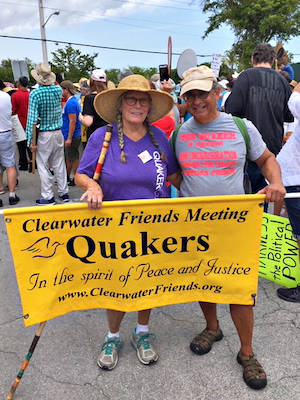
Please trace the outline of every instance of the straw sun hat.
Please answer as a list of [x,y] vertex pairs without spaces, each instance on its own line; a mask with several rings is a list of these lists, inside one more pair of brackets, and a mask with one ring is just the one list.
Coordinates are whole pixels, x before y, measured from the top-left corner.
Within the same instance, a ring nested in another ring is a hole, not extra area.
[[173,98],[168,93],[151,89],[150,90],[150,85],[147,79],[140,75],[130,75],[121,80],[117,88],[103,91],[97,94],[94,100],[94,106],[96,111],[103,119],[109,123],[116,122],[116,104],[119,97],[124,93],[128,91],[135,91],[148,93],[152,99],[152,103],[148,117],[149,123],[151,123],[165,116],[172,108],[174,104]]

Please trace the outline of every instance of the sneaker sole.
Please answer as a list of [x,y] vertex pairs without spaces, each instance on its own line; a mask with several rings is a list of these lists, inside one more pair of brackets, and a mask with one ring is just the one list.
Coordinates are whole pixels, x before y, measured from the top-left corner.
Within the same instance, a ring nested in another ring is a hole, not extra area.
[[115,368],[118,362],[118,355],[116,358],[116,361],[114,365],[110,366],[101,365],[100,361],[98,359],[97,363],[98,365],[101,369],[109,371]]
[[47,206],[54,205],[57,203],[56,202],[47,204],[36,203],[36,205],[41,206]]
[[277,296],[281,299],[286,301],[296,303],[300,303],[300,299],[298,300],[296,300],[289,298],[286,297],[277,292]]
[[131,339],[131,343],[132,347],[136,350],[137,356],[140,362],[145,365],[151,365],[155,363],[158,359],[159,357],[157,353],[156,358],[148,361],[143,360],[140,356],[138,350],[138,349],[133,339]]

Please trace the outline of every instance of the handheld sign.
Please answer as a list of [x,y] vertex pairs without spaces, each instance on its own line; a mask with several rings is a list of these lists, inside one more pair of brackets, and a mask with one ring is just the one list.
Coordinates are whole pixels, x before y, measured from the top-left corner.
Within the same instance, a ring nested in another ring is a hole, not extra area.
[[180,78],[184,77],[183,76],[183,73],[189,69],[197,66],[197,56],[195,52],[191,49],[186,49],[180,56],[178,60],[177,67],[177,73]]

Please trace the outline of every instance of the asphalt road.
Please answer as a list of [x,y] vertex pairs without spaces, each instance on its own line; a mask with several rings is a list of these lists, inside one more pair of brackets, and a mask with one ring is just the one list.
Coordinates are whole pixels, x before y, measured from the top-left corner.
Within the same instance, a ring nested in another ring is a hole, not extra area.
[[[191,354],[189,347],[190,340],[206,326],[197,303],[190,303],[163,307],[153,310],[151,318],[151,330],[156,333],[160,357],[157,363],[151,366],[144,366],[138,360],[130,342],[131,333],[136,321],[136,313],[127,313],[121,327],[121,333],[125,343],[117,367],[112,371],[101,371],[96,362],[102,340],[107,332],[106,312],[100,309],[76,312],[48,321],[27,369],[16,391],[14,400],[80,400],[84,399],[129,400],[256,400],[298,400],[300,389],[300,305],[281,301],[276,294],[277,285],[260,278],[257,303],[255,310],[254,349],[267,374],[268,386],[260,391],[253,391],[246,386],[242,378],[242,369],[236,360],[239,344],[238,336],[232,323],[227,305],[219,305],[219,321],[224,334],[223,340],[215,344],[211,352],[203,356]],[[5,399],[28,351],[38,326],[24,328],[21,304],[7,235],[2,214],[0,216],[0,361],[0,398]],[[21,170],[17,193],[21,200],[17,207],[34,206],[36,199],[40,197],[39,174],[32,175]],[[70,191],[71,201],[77,201],[82,191],[74,186]],[[5,207],[9,207],[7,193],[1,196]]]

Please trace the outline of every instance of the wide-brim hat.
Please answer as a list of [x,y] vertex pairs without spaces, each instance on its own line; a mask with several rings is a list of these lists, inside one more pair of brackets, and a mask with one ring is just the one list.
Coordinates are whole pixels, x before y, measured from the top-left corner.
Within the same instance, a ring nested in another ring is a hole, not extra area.
[[116,106],[118,98],[124,93],[128,91],[136,91],[146,93],[151,96],[152,103],[149,112],[148,118],[149,124],[164,117],[172,108],[174,104],[173,98],[168,93],[151,89],[149,82],[146,78],[140,75],[130,75],[121,80],[117,88],[106,90],[97,94],[94,100],[94,106],[96,111],[100,116],[102,118],[109,123],[116,122]]
[[48,86],[53,84],[56,80],[56,76],[52,71],[51,73],[51,68],[46,64],[41,63],[37,65],[35,69],[31,71],[31,74],[38,84]]
[[10,87],[6,87],[1,91],[8,93],[12,91],[17,91],[17,89],[15,88]]
[[293,80],[292,79],[289,83],[289,85],[293,87],[294,89],[298,83],[297,81]]

